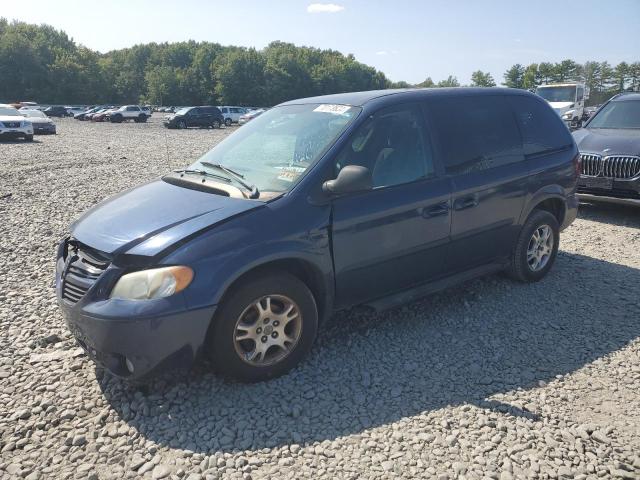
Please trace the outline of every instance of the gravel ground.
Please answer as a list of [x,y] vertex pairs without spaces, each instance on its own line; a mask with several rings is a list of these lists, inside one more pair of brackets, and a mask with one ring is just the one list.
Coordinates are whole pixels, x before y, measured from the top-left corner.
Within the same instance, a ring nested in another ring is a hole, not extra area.
[[498,275],[474,281],[416,303],[378,315],[362,310],[339,313],[325,326],[309,359],[288,375],[265,384],[243,385],[226,383],[209,373],[206,365],[198,365],[185,376],[158,379],[145,388],[132,388],[102,372],[78,349],[64,325],[52,287],[55,245],[75,216],[107,196],[191,162],[232,130],[165,131],[155,115],[150,123],[113,125],[60,120],[58,136],[40,137],[32,145],[19,142],[0,144],[0,214],[3,230],[0,263],[0,478],[172,478],[205,479],[228,478],[494,478],[640,478],[640,211],[627,208],[584,206],[577,221],[563,235],[558,261],[548,278],[535,285],[518,285]]

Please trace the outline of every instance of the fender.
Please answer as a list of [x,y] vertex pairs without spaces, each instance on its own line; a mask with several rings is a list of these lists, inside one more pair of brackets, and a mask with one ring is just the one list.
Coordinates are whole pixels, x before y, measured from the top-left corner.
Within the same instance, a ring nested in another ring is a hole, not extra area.
[[542,202],[549,199],[557,199],[561,201],[563,206],[563,213],[562,211],[563,219],[566,214],[567,207],[566,202],[566,196],[565,189],[561,186],[557,184],[551,184],[543,187],[533,194],[526,203],[523,209],[518,223],[522,226],[523,225],[533,209]]

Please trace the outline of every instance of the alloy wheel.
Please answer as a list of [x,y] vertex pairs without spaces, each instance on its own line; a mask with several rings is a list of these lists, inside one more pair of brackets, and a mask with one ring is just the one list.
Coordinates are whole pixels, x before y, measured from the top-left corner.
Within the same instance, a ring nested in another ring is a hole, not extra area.
[[302,315],[298,306],[293,300],[283,295],[268,295],[260,298],[247,307],[238,318],[234,330],[234,343],[235,351],[243,361],[253,366],[265,366],[272,365],[281,361],[291,353],[300,339],[302,330]]
[[527,249],[527,262],[530,269],[535,272],[542,270],[547,264],[552,254],[554,246],[554,238],[553,231],[549,225],[540,225],[533,233],[530,239]]

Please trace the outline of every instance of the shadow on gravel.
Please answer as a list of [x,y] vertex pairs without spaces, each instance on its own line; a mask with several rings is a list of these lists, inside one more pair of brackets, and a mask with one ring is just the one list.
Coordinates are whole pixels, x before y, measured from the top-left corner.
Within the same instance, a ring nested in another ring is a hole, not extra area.
[[640,335],[640,270],[562,251],[550,276],[535,285],[516,284],[500,276],[484,278],[380,315],[357,311],[338,313],[324,328],[310,357],[289,375],[269,382],[251,385],[225,383],[201,365],[182,377],[156,381],[143,390],[135,389],[99,371],[101,389],[114,409],[145,437],[163,445],[205,453],[218,451],[251,450],[288,444],[330,440],[448,406],[470,404],[536,420],[537,414],[488,398],[495,394],[516,389],[534,389],[539,383],[572,372],[601,357],[621,349]]
[[636,228],[640,228],[640,206],[636,207],[632,206],[600,203],[581,203],[579,209],[579,218],[592,221],[621,226]]

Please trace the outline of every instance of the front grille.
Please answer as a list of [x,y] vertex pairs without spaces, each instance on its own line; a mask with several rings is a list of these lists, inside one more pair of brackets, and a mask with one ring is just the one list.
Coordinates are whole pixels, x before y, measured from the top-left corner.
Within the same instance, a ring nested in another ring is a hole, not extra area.
[[640,175],[640,157],[634,156],[615,155],[603,157],[597,154],[583,153],[581,156],[581,173],[585,176],[610,178],[619,179],[630,179]]
[[4,121],[6,122],[1,122],[4,124],[6,128],[19,128],[20,126],[20,122],[8,122]]
[[581,164],[582,174],[588,176],[597,176],[600,174],[602,163],[602,158],[600,155],[590,154],[581,154]]
[[69,244],[66,262],[62,282],[62,298],[68,302],[74,304],[80,300],[93,285],[108,266],[110,261],[95,252],[84,249],[82,247]]
[[640,157],[630,156],[608,156],[603,159],[602,172],[603,176],[618,179],[628,179],[636,177],[640,174]]

